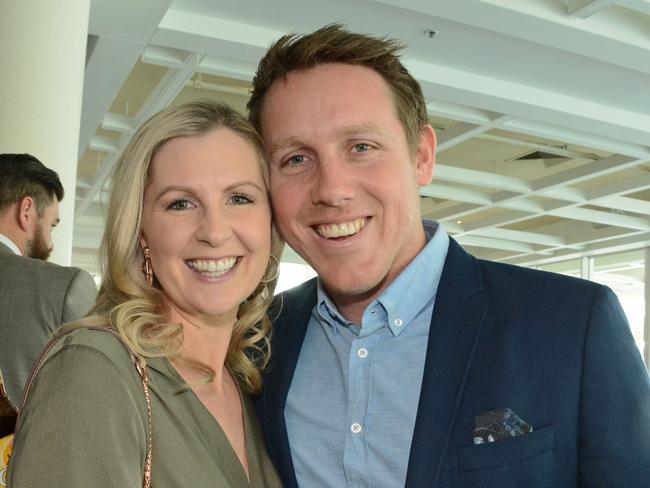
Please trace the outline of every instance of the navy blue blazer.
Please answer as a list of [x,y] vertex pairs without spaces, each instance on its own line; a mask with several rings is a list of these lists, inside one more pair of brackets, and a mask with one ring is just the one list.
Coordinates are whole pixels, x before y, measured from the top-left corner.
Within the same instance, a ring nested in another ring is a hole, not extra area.
[[[406,480],[406,488],[457,487],[622,487],[637,488],[650,486],[650,380],[616,296],[608,288],[587,281],[519,267],[480,260],[468,255],[452,238],[440,282],[431,323],[426,360]],[[316,301],[316,281],[312,280],[284,294],[281,312],[274,325],[273,351],[262,394],[257,398],[256,407],[271,458],[288,488],[297,487],[284,416],[286,398],[313,307]],[[531,433],[492,443],[473,445],[475,415],[500,408],[510,408],[535,429]]]

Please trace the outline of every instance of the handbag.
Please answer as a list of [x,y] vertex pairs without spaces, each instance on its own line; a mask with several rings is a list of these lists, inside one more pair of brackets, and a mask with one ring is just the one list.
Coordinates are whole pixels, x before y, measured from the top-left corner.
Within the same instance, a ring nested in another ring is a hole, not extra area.
[[9,458],[11,454],[16,420],[17,414],[10,404],[7,398],[3,383],[2,375],[0,373],[0,487],[6,487],[7,467]]
[[[146,364],[145,360],[135,352],[115,330],[105,327],[90,326],[83,329],[98,330],[113,334],[128,352],[141,379],[145,399],[148,422],[148,430],[145,461],[144,465],[143,488],[151,488],[152,464],[152,414],[149,390],[148,385],[148,378]],[[21,403],[18,415],[19,416],[27,400],[28,394],[34,379],[51,350],[63,338],[68,334],[79,329],[69,329],[53,338],[45,347],[32,370],[25,386]]]
[[13,433],[15,429],[15,425],[17,414],[10,404],[7,397],[4,387],[1,372],[0,375],[0,438],[4,437]]

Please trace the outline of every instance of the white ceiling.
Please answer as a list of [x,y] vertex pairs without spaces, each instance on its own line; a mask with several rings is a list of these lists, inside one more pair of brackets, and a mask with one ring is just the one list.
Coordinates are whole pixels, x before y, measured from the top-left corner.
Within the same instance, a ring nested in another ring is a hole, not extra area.
[[[440,145],[434,183],[422,190],[423,214],[442,221],[449,232],[476,255],[506,262],[529,265],[650,245],[650,0],[330,0],[266,0],[92,0],[80,141],[73,263],[92,270],[96,268],[96,254],[103,227],[102,209],[113,166],[135,129],[147,117],[170,104],[198,97],[215,96],[244,111],[248,87],[259,59],[271,42],[287,32],[307,32],[332,22],[341,22],[353,30],[402,39],[408,46],[402,60],[421,83]],[[557,154],[558,159],[515,160],[535,150]]]

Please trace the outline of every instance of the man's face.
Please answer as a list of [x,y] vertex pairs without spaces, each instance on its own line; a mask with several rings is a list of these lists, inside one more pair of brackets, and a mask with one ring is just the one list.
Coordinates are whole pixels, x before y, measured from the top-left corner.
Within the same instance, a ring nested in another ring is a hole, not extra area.
[[52,204],[45,208],[43,215],[37,218],[33,232],[32,238],[27,242],[27,256],[36,259],[47,260],[53,250],[52,234],[52,230],[59,222],[59,203],[55,198]]
[[273,85],[265,100],[262,115],[262,132],[270,162],[272,202],[279,229],[285,239],[318,273],[332,297],[339,305],[349,299],[366,301],[377,296],[396,277],[424,246],[425,240],[419,209],[419,186],[430,182],[434,161],[435,137],[431,128],[424,131],[415,155],[410,149],[402,126],[397,116],[389,87],[380,75],[369,68],[335,63],[293,72]]

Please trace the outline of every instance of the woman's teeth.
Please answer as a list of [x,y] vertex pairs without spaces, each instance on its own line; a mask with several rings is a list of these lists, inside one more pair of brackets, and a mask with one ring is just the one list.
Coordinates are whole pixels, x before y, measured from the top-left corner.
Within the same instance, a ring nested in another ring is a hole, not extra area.
[[232,257],[215,260],[188,260],[187,265],[194,270],[211,277],[221,276],[233,268],[237,261],[238,258]]

